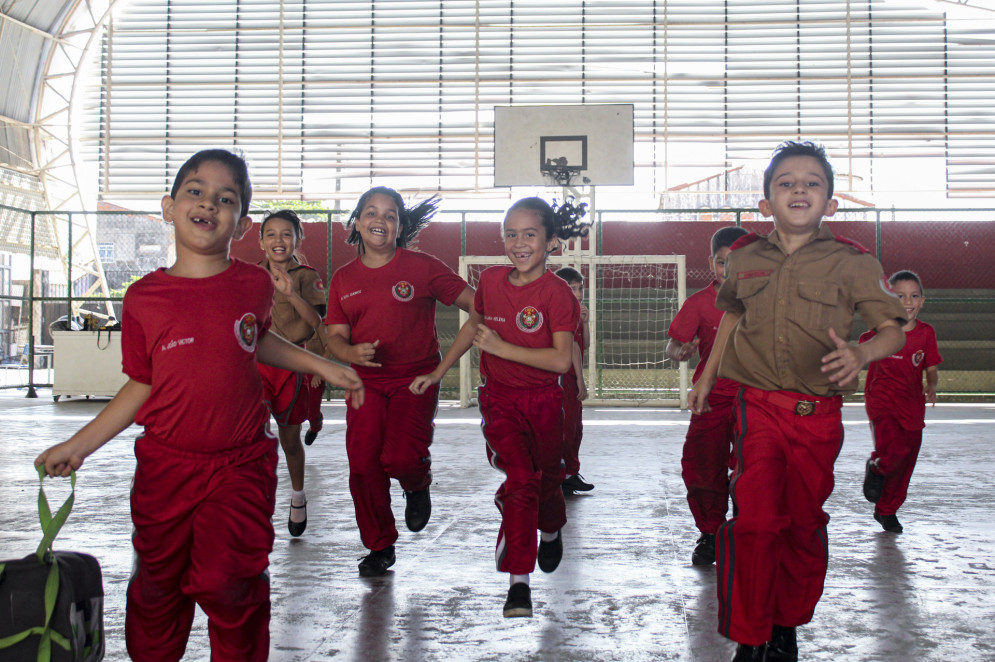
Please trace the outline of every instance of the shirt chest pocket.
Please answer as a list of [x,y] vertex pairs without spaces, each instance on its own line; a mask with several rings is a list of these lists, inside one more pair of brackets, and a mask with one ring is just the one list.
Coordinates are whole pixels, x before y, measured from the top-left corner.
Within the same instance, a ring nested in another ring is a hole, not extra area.
[[751,325],[757,322],[761,322],[769,318],[773,310],[771,298],[773,289],[770,285],[770,277],[753,277],[737,282],[737,295],[745,309],[744,317],[746,325]]
[[800,326],[808,328],[827,329],[832,326],[840,305],[839,288],[835,283],[823,281],[819,282],[805,281],[799,281],[797,285],[797,298],[792,307],[791,319]]

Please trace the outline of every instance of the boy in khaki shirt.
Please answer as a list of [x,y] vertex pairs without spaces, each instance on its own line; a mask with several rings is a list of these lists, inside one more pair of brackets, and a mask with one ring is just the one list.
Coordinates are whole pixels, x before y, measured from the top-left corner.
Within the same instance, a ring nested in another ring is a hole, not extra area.
[[[841,397],[855,390],[858,372],[870,362],[892,355],[904,345],[905,308],[887,285],[880,263],[854,242],[836,237],[820,221],[836,212],[832,169],[822,148],[812,143],[787,142],[778,147],[764,175],[764,198],[758,206],[763,215],[774,219],[774,231],[766,236],[751,234],[737,241],[727,261],[727,279],[718,293],[716,306],[725,311],[706,367],[692,390],[688,403],[696,415],[708,410],[707,398],[718,377],[732,379],[744,385],[737,397],[736,446],[737,467],[729,488],[738,514],[719,528],[716,542],[720,633],[739,643],[732,661],[763,660],[798,660],[795,627],[809,622],[822,592],[828,562],[827,515],[822,509],[834,486],[833,466],[842,444]],[[872,341],[857,346],[848,343],[854,311],[877,333]]]

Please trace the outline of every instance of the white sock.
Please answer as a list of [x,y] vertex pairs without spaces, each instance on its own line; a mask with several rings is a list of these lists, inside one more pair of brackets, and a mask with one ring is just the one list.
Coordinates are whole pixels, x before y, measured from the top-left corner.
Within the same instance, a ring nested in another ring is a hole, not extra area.
[[559,531],[553,532],[552,533],[548,532],[540,531],[540,537],[541,541],[547,542],[551,542],[555,540],[559,534]]
[[304,490],[296,491],[298,490],[292,490],[292,505],[299,506],[306,505],[306,495]]
[[529,586],[530,582],[530,575],[528,574],[521,575],[511,574],[510,577],[510,585],[514,586],[513,585],[517,583],[523,583]]

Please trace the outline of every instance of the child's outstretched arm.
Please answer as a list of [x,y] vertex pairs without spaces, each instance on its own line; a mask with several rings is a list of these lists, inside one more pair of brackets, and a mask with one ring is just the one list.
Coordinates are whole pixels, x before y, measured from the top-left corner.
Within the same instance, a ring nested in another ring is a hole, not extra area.
[[297,372],[321,376],[326,382],[346,389],[346,399],[356,410],[362,405],[364,398],[364,388],[362,382],[354,370],[330,361],[300,348],[274,333],[267,333],[258,341],[256,353],[257,360],[264,364]]
[[34,462],[35,467],[43,465],[48,476],[68,476],[72,471],[80,468],[86,458],[133,423],[135,416],[149,396],[152,386],[129,379],[108,404],[94,419],[66,441],[51,447],[40,454]]
[[699,346],[700,338],[695,337],[691,342],[683,343],[672,338],[668,342],[665,351],[666,356],[672,360],[679,362],[687,361],[695,355]]
[[562,374],[569,370],[572,361],[573,335],[572,331],[558,331],[553,333],[553,347],[531,348],[520,346],[503,340],[496,331],[481,324],[476,329],[473,345],[484,351],[504,359],[532,367]]
[[926,368],[925,372],[926,378],[926,385],[924,391],[925,399],[933,406],[935,406],[937,399],[936,390],[938,382],[938,371],[937,366],[931,366]]
[[432,373],[416,377],[409,386],[409,390],[416,394],[422,394],[429,386],[439,383],[447,372],[472,345],[476,332],[477,326],[483,322],[483,316],[472,307],[469,311],[469,319],[459,330],[452,344],[442,359],[440,363]]
[[699,415],[710,410],[707,400],[710,392],[716,383],[718,368],[729,338],[733,329],[741,317],[740,314],[727,311],[722,316],[713,345],[713,348],[699,379],[693,386],[688,399],[689,407],[692,412]]
[[287,270],[279,264],[271,263],[269,267],[275,290],[285,295],[299,316],[314,329],[322,326],[322,316],[318,310],[294,291],[293,282]]
[[833,328],[829,328],[829,337],[838,349],[822,357],[821,373],[834,373],[827,377],[830,382],[843,386],[858,377],[859,373],[868,363],[888,357],[901,349],[905,343],[905,334],[896,319],[884,320],[876,329],[874,337],[864,343],[857,345],[851,345],[840,337]]

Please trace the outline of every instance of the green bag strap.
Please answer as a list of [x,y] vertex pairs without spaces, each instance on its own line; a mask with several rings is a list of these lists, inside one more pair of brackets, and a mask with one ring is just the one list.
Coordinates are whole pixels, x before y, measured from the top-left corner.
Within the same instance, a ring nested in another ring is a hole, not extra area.
[[66,521],[74,505],[75,497],[76,476],[75,471],[71,471],[71,493],[53,518],[44,489],[45,470],[43,465],[38,465],[37,470],[40,482],[38,501],[39,517],[43,534],[43,538],[37,549],[36,554],[40,562],[44,562],[46,553],[51,549],[54,539]]

